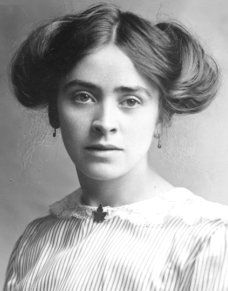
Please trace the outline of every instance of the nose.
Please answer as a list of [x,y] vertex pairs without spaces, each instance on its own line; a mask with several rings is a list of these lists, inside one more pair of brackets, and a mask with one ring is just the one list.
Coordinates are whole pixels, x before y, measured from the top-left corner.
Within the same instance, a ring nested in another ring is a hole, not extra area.
[[112,134],[116,133],[118,129],[117,122],[117,116],[115,111],[112,107],[111,109],[112,106],[101,106],[98,111],[92,123],[92,131],[97,134],[103,135]]
[[92,125],[93,132],[98,133],[103,135],[107,135],[109,133],[115,133],[117,131],[116,127],[115,127],[111,125],[104,124],[103,122],[100,122],[100,120],[97,120],[93,122],[93,127]]

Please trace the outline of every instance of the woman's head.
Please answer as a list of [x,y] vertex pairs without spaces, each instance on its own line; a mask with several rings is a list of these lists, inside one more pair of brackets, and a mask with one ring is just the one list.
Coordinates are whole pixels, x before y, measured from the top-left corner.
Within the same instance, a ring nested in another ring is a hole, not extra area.
[[207,106],[213,98],[217,90],[218,71],[213,59],[206,55],[199,43],[180,25],[173,23],[162,23],[154,24],[130,12],[123,12],[110,4],[99,4],[79,14],[67,15],[54,20],[34,31],[24,42],[14,58],[12,65],[12,80],[17,98],[24,106],[32,108],[48,106],[50,124],[56,128],[60,127],[56,103],[60,84],[77,64],[82,59],[97,49],[112,43],[119,48],[130,58],[138,72],[148,81],[159,89],[160,95],[160,121],[164,123],[168,122],[174,113],[191,113],[198,112]]
[[75,164],[80,177],[84,176],[99,180],[113,179],[124,175],[134,169],[134,173],[139,169],[146,168],[148,153],[155,129],[157,126],[159,111],[159,90],[139,74],[130,58],[120,49],[115,44],[109,44],[95,50],[90,54],[81,59],[61,83],[57,100],[58,115],[63,141],[70,157]]

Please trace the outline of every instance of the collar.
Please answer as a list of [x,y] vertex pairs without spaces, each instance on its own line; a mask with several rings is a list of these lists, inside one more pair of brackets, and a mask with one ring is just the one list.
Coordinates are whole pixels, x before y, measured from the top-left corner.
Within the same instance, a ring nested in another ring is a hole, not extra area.
[[[107,221],[115,217],[118,217],[122,219],[127,220],[135,224],[151,225],[152,224],[163,224],[168,219],[172,217],[176,217],[180,218],[188,224],[192,224],[207,219],[215,219],[225,215],[226,219],[228,215],[228,207],[217,203],[210,202],[199,196],[195,195],[187,189],[182,187],[176,187],[164,193],[161,193],[149,199],[129,204],[116,207],[104,206],[102,208],[102,212],[106,213],[104,217],[101,221]],[[64,198],[54,203],[50,207],[50,213],[57,217],[66,219],[74,217],[81,219],[92,219],[95,223],[94,214],[95,213],[99,212],[98,207],[81,204],[81,195],[79,190],[68,195]]]

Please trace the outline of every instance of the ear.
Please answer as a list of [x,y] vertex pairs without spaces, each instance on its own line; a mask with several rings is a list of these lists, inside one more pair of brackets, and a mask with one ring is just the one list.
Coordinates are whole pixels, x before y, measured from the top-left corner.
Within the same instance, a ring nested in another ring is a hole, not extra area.
[[51,126],[55,129],[59,128],[60,126],[60,124],[58,116],[58,111],[56,102],[50,102],[48,106],[48,112],[49,122]]

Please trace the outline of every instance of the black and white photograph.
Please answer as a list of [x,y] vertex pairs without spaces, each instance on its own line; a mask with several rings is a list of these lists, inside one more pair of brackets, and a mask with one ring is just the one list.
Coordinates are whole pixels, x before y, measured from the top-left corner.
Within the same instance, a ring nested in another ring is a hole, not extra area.
[[141,0],[95,1],[83,0],[0,0],[0,227],[0,289],[4,291],[228,291],[228,81],[228,3],[224,0]]

